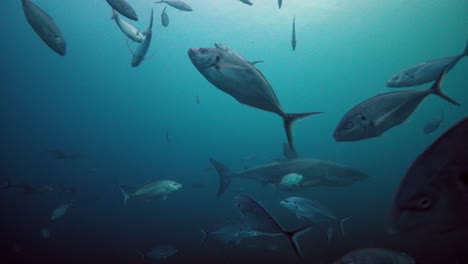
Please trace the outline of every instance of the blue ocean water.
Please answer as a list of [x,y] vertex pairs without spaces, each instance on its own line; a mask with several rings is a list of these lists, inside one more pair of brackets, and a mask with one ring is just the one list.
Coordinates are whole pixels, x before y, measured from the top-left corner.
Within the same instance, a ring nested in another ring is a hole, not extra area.
[[[218,177],[207,159],[214,157],[235,170],[259,165],[282,156],[282,145],[286,140],[281,119],[273,114],[242,105],[210,84],[194,67],[187,56],[187,49],[194,47],[212,47],[215,42],[224,43],[251,61],[265,60],[256,66],[271,83],[284,109],[288,112],[323,111],[323,114],[299,121],[294,127],[295,146],[301,156],[334,161],[366,172],[370,179],[345,187],[316,187],[294,194],[323,202],[339,215],[352,215],[345,238],[328,245],[325,230],[312,231],[299,239],[306,263],[330,263],[349,250],[361,247],[385,247],[405,251],[420,263],[468,263],[467,245],[461,242],[467,235],[408,241],[389,238],[384,229],[384,221],[399,182],[414,159],[440,135],[468,113],[467,81],[468,59],[464,59],[444,78],[443,90],[462,104],[456,107],[435,96],[428,96],[406,123],[387,131],[386,136],[355,142],[336,142],[331,136],[342,116],[356,104],[381,92],[395,91],[385,87],[385,82],[397,71],[430,59],[458,55],[463,51],[468,35],[468,2],[464,0],[396,1],[284,0],[280,10],[275,0],[252,0],[252,7],[235,0],[186,0],[195,11],[189,13],[167,8],[171,24],[166,28],[161,26],[159,16],[165,5],[141,0],[128,0],[140,16],[139,22],[131,22],[142,30],[147,27],[151,7],[156,12],[149,58],[136,68],[130,67],[131,57],[125,37],[111,19],[111,7],[103,0],[72,1],[46,0],[33,1],[53,17],[67,41],[67,55],[63,57],[57,55],[40,40],[26,20],[19,0],[4,0],[1,4],[0,28],[2,57],[0,99],[1,135],[0,139],[1,179],[18,184],[69,186],[76,188],[76,192],[27,193],[21,190],[0,190],[0,256],[3,263],[139,263],[142,253],[156,245],[171,244],[178,248],[178,254],[163,261],[167,263],[288,263],[298,261],[287,240],[281,238],[253,240],[230,249],[212,242],[202,248],[199,228],[208,228],[238,217],[231,199],[241,192],[259,200],[286,229],[291,230],[306,224],[280,206],[279,201],[289,195],[249,180],[235,180],[223,197],[216,198]],[[166,200],[149,202],[131,200],[124,208],[119,183],[141,184],[156,179],[174,179],[185,186]],[[446,117],[440,128],[432,135],[422,134],[423,126],[430,119],[439,115],[442,108]],[[51,223],[50,215],[57,206],[73,200],[75,204],[62,219]],[[75,160],[56,160],[48,152],[54,149],[83,156]],[[296,17],[297,49],[292,51],[290,45],[292,17]],[[51,237],[44,240],[40,232],[43,227],[50,229]],[[414,89],[427,89],[429,84]]]

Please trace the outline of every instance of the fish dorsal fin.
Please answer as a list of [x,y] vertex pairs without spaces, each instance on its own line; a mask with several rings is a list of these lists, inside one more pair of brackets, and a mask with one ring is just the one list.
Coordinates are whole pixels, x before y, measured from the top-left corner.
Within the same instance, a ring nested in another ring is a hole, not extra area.
[[249,62],[249,65],[250,63],[253,67],[255,64],[262,63],[265,61],[260,60],[258,61]]
[[399,109],[400,109],[401,105],[398,105],[393,109],[390,111],[389,111],[376,119],[370,122],[372,126],[379,126],[381,124],[394,113]]

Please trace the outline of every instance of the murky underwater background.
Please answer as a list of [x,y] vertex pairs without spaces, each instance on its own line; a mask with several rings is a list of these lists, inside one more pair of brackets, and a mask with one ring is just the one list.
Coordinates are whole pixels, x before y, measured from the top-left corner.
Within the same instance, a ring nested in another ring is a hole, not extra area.
[[[289,263],[297,260],[286,238],[266,238],[244,241],[237,247],[227,248],[212,241],[202,247],[199,228],[209,228],[238,217],[231,199],[241,192],[259,200],[285,228],[291,230],[306,224],[278,204],[280,200],[290,195],[249,180],[235,180],[224,196],[216,198],[218,177],[208,161],[211,156],[234,169],[256,166],[282,156],[282,144],[286,141],[280,118],[270,113],[242,105],[207,82],[197,71],[186,54],[190,47],[212,47],[215,42],[224,43],[251,61],[264,60],[258,67],[270,82],[286,112],[322,111],[326,113],[298,122],[294,130],[296,149],[301,156],[334,161],[369,173],[369,179],[346,187],[316,187],[294,194],[320,201],[328,206],[338,215],[353,215],[346,225],[346,237],[328,244],[325,230],[318,229],[301,236],[300,244],[305,256],[303,263],[329,263],[351,249],[362,247],[384,247],[402,250],[421,263],[468,263],[466,233],[427,238],[388,238],[384,228],[384,220],[399,182],[414,159],[442,133],[468,113],[468,59],[463,59],[444,79],[443,90],[463,105],[457,108],[435,96],[428,96],[407,122],[387,132],[385,136],[356,142],[335,142],[332,134],[341,117],[354,105],[378,93],[392,90],[385,87],[385,81],[399,70],[426,60],[457,55],[463,51],[468,35],[468,2],[464,0],[435,1],[317,0],[284,0],[280,10],[275,0],[252,0],[254,6],[247,6],[236,0],[186,0],[195,11],[189,13],[167,8],[171,23],[166,29],[161,26],[159,16],[164,6],[145,0],[129,0],[139,15],[141,21],[131,23],[142,29],[147,27],[151,7],[155,12],[155,23],[149,55],[156,54],[137,68],[130,67],[131,56],[124,37],[111,19],[111,7],[103,0],[70,1],[52,0],[34,1],[50,14],[58,24],[67,41],[67,56],[60,57],[44,45],[26,22],[20,0],[5,0],[1,2],[0,47],[2,51],[0,89],[0,137],[1,179],[40,185],[73,186],[77,192],[28,193],[10,190],[0,191],[0,262],[5,263],[139,263],[141,253],[159,244],[173,244],[179,252],[163,263]],[[143,183],[157,179],[174,179],[185,186],[166,200],[149,202],[130,200],[125,208],[118,183]],[[442,125],[433,135],[422,134],[423,125],[430,119],[439,115],[442,109],[446,117]],[[50,214],[59,205],[73,200],[74,205],[63,219],[51,223]],[[56,160],[49,154],[51,148],[79,154],[83,157],[75,160]],[[295,15],[298,44],[295,52],[290,48],[291,24]],[[50,231],[50,237],[44,240],[40,232],[46,226]]]

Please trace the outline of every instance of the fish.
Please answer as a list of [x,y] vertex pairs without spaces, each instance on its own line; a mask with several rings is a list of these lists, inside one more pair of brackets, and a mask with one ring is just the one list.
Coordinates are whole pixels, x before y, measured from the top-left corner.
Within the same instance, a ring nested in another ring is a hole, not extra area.
[[132,20],[137,21],[138,21],[138,17],[136,12],[128,2],[124,0],[106,0],[109,5],[118,12],[124,16]]
[[135,27],[121,18],[120,17],[114,9],[112,11],[112,15],[111,19],[115,20],[117,25],[120,29],[127,37],[135,42],[141,43],[144,39],[145,38],[143,34]]
[[240,103],[262,110],[274,113],[278,115],[283,119],[283,123],[287,138],[292,150],[295,151],[292,133],[292,125],[296,120],[308,117],[312,115],[321,114],[322,112],[294,113],[287,113],[283,110],[279,101],[271,85],[262,73],[250,63],[241,57],[217,48],[189,48],[188,55],[196,69],[213,85],[220,90],[230,95]]
[[298,236],[310,230],[314,225],[309,225],[300,228],[293,231],[287,231],[269,214],[267,210],[251,197],[246,195],[238,195],[233,198],[233,203],[235,208],[240,215],[244,223],[248,225],[252,228],[260,232],[270,234],[279,234],[283,235],[287,237],[295,252],[297,256],[302,257],[302,253],[298,244],[297,239]]
[[235,178],[239,178],[255,180],[263,184],[272,184],[278,187],[285,175],[292,173],[296,173],[303,176],[301,183],[296,190],[302,190],[317,186],[348,186],[357,182],[367,179],[368,175],[365,173],[350,167],[330,161],[307,158],[299,157],[279,161],[275,161],[236,172],[232,172],[227,166],[212,158],[209,159],[219,176],[219,184],[216,196],[220,197],[228,188],[231,182]]
[[386,249],[378,248],[362,248],[360,249],[352,250],[343,256],[338,260],[332,263],[334,264],[346,264],[350,263],[357,264],[382,264],[386,263],[391,264],[413,264],[415,263],[414,259],[410,256],[404,253]]
[[182,1],[176,0],[160,0],[162,1],[155,2],[153,2],[157,4],[161,3],[165,3],[170,6],[180,10],[189,12],[193,11],[191,7],[186,3]]
[[53,221],[57,220],[61,218],[68,212],[69,208],[73,205],[74,201],[69,202],[71,203],[66,204],[62,204],[57,207],[52,213],[50,220]]
[[167,13],[166,14],[166,10],[167,6],[165,6],[162,12],[161,17],[161,24],[165,27],[167,27],[169,24],[169,17]]
[[169,133],[170,132],[166,131],[165,138],[166,138],[166,142],[169,143],[171,142],[170,138]]
[[387,218],[387,231],[391,234],[420,232],[425,234],[434,233],[444,233],[467,228],[468,222],[468,115],[445,132],[423,152],[419,155],[409,168],[400,183]]
[[195,96],[197,104],[200,104],[200,101],[199,96]]
[[291,43],[293,51],[295,51],[296,47],[296,38],[295,23],[295,16],[293,19],[292,32],[292,34]]
[[444,119],[444,115],[442,110],[441,113],[440,118],[434,118],[428,121],[425,125],[423,130],[424,134],[431,134],[440,127],[440,126]]
[[373,97],[359,104],[346,113],[336,128],[333,136],[336,141],[354,141],[367,139],[383,135],[383,133],[395,126],[399,125],[406,121],[411,114],[415,111],[425,97],[431,94],[434,94],[446,100],[455,105],[460,106],[460,104],[444,94],[441,88],[441,82],[447,70],[442,72],[437,80],[430,89],[420,91],[416,90],[412,90],[383,93]]
[[42,9],[31,1],[29,0],[22,0],[22,4],[24,13],[27,20],[30,25],[36,33],[48,47],[61,56],[66,56],[66,42],[64,37],[59,28],[53,19]]
[[[291,212],[295,214],[297,218],[310,220],[312,223],[317,224],[321,222],[334,222],[338,228],[341,236],[344,236],[344,222],[350,219],[352,216],[347,216],[339,218],[334,215],[329,209],[315,200],[312,200],[300,197],[289,197],[280,201],[280,205],[287,209]],[[329,238],[330,240],[330,233]]]
[[297,173],[288,173],[290,174],[286,174],[281,180],[279,187],[280,189],[293,190],[294,190],[298,189],[304,177],[301,175]]
[[234,244],[235,245],[239,245],[242,240],[254,237],[261,236],[282,236],[282,234],[271,234],[259,232],[250,228],[247,224],[240,222],[227,222],[215,228],[211,231],[207,231],[203,229],[199,229],[202,233],[202,240],[201,244],[204,245],[209,237],[228,245]]
[[143,255],[145,260],[147,258],[155,261],[163,259],[164,260],[170,257],[175,255],[178,251],[178,249],[171,245],[161,245],[159,246],[153,247],[150,251]]
[[386,85],[387,87],[396,88],[421,85],[430,82],[435,81],[445,69],[448,73],[463,57],[468,56],[468,40],[467,40],[464,51],[460,55],[456,56],[442,58],[434,60],[427,61],[403,70],[399,72],[394,75],[387,81]]
[[282,0],[278,0],[278,8],[281,9],[282,5]]
[[181,189],[183,184],[170,180],[157,180],[142,186],[128,184],[120,186],[121,191],[124,196],[124,207],[129,199],[132,198],[136,198],[148,201],[151,200],[156,200],[160,199],[165,200],[167,199],[168,195]]
[[150,46],[152,37],[153,14],[153,9],[151,9],[150,23],[149,24],[148,28],[142,33],[145,37],[143,41],[139,45],[136,50],[137,51],[133,51],[129,48],[130,52],[134,55],[133,56],[131,64],[132,67],[136,67],[140,65],[141,63],[145,58],[145,56]]
[[241,2],[250,6],[251,6],[254,4],[248,0],[240,0]]

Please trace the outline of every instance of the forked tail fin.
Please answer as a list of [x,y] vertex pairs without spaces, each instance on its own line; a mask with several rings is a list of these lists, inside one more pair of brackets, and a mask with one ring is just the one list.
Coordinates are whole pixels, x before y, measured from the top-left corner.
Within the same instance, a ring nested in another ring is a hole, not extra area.
[[221,163],[211,158],[210,157],[210,161],[216,170],[219,176],[219,186],[217,194],[217,197],[219,197],[226,191],[229,186],[231,182],[231,173],[228,167],[227,167]]
[[287,139],[291,149],[294,152],[296,152],[293,142],[292,127],[295,122],[295,121],[308,117],[312,115],[324,113],[322,112],[310,112],[306,113],[286,113],[283,117],[283,122],[286,133]]

